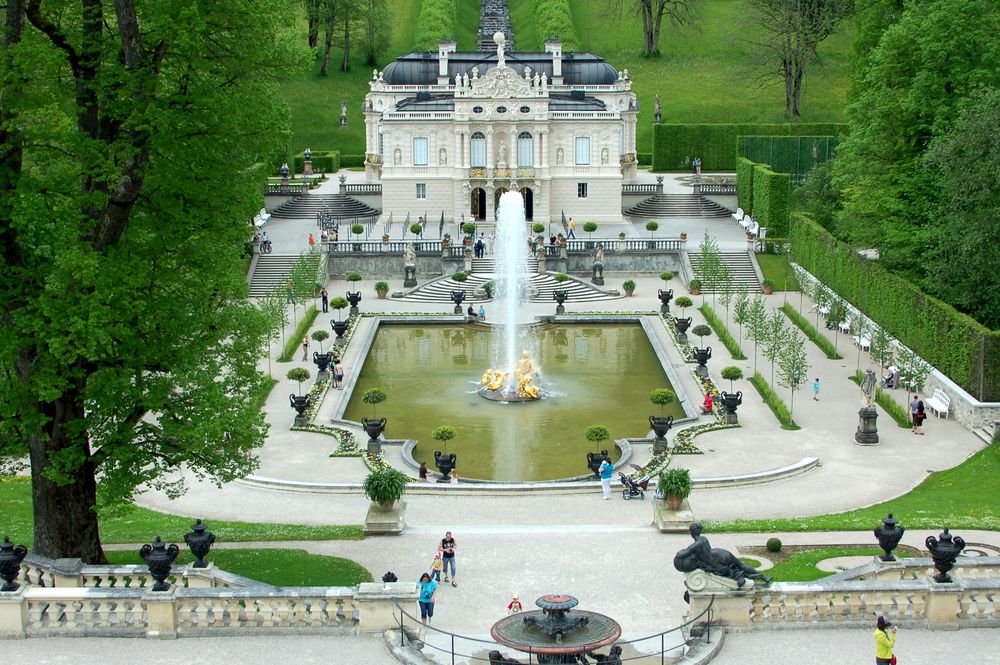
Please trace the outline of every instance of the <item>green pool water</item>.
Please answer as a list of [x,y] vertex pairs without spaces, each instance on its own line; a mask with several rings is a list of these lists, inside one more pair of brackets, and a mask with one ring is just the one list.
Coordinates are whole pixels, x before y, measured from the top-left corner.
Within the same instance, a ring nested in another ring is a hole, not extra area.
[[[661,411],[648,400],[651,389],[671,386],[640,324],[591,324],[543,326],[535,329],[543,388],[553,393],[544,399],[524,404],[502,404],[485,399],[474,392],[483,373],[490,364],[494,345],[501,343],[499,332],[465,326],[381,324],[343,417],[351,420],[374,416],[372,407],[361,402],[361,394],[375,385],[385,389],[389,399],[377,407],[375,415],[388,418],[386,438],[418,440],[414,456],[433,470],[433,451],[456,453],[459,477],[504,480],[546,480],[587,474],[586,452],[597,449],[584,438],[584,429],[593,424],[607,425],[613,438],[643,437],[648,431],[648,417]],[[446,447],[431,438],[431,432],[443,423],[456,427],[458,435]],[[684,416],[676,402],[665,409],[663,415]],[[618,458],[617,450],[609,440],[606,446]]]

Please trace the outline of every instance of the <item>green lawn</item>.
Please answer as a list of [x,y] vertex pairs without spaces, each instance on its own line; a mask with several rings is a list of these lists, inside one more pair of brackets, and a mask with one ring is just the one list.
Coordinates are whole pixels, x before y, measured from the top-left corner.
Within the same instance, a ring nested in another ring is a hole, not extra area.
[[973,455],[957,467],[932,474],[911,491],[897,498],[865,508],[839,513],[813,517],[754,520],[717,521],[706,524],[706,529],[715,532],[772,532],[846,530],[868,530],[877,527],[888,512],[894,513],[908,529],[938,530],[946,526],[954,530],[965,529],[1000,530],[1000,483],[995,482],[1000,475],[1000,445],[995,443]]
[[[661,94],[665,122],[784,122],[784,96],[782,84],[760,86],[757,77],[763,68],[754,64],[755,56],[751,45],[738,36],[744,32],[744,3],[733,0],[705,0],[697,4],[701,13],[696,25],[676,28],[665,21],[661,35],[661,58],[641,58],[641,23],[634,11],[613,18],[603,14],[608,3],[603,0],[570,0],[575,27],[583,49],[605,57],[617,69],[628,69],[642,108],[636,141],[640,152],[651,152],[652,114],[656,92]],[[360,43],[352,56],[352,71],[340,73],[341,49],[332,50],[330,76],[319,76],[319,55],[308,72],[290,72],[280,88],[291,112],[290,151],[339,149],[344,154],[364,154],[364,126],[359,110],[368,88],[372,67],[364,64]],[[803,122],[843,121],[853,32],[847,27],[821,44],[819,61],[807,68],[801,105]],[[393,32],[388,50],[379,57],[379,70],[396,57],[411,51],[421,0],[388,0]],[[509,0],[516,49],[542,51],[544,36],[537,34],[534,0]],[[456,37],[460,51],[475,49],[480,0],[458,0],[458,25]],[[338,129],[340,100],[346,98],[349,122],[346,130]]]
[[[359,583],[372,581],[372,575],[368,570],[351,560],[335,557],[310,554],[301,549],[280,549],[261,548],[257,549],[213,549],[206,558],[225,571],[278,586],[353,586]],[[111,551],[106,554],[111,565],[144,564],[137,551]],[[186,565],[194,560],[190,552],[184,549],[184,544],[180,541],[182,551],[174,565]]]
[[755,255],[764,278],[774,282],[775,291],[799,291],[800,287],[789,264],[788,258],[784,255],[768,254],[759,253]]
[[[139,507],[134,507],[119,515],[104,515],[101,520],[101,537],[103,543],[132,543],[147,542],[159,535],[165,540],[180,541],[193,522],[193,517],[166,514]],[[209,528],[223,542],[307,540],[362,539],[361,525],[306,526],[302,525],[258,523],[213,520],[208,522]],[[32,542],[33,521],[30,492],[30,480],[19,477],[0,480],[0,512],[3,516],[3,535],[9,535],[11,540],[28,545]]]
[[788,581],[810,581],[819,579],[834,574],[827,571],[820,570],[816,565],[822,560],[839,557],[850,556],[874,556],[882,554],[882,550],[875,548],[867,548],[848,547],[844,548],[821,548],[799,551],[792,554],[786,562],[778,563],[772,568],[763,573],[777,582]]

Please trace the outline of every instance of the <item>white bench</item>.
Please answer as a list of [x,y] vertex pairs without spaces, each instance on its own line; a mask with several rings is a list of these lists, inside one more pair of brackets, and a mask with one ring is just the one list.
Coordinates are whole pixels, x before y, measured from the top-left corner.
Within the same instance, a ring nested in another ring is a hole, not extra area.
[[936,414],[939,418],[943,415],[947,419],[950,407],[950,398],[942,389],[938,388],[933,391],[933,395],[925,400],[925,406]]
[[737,208],[736,212],[732,214],[732,218],[736,223],[740,223],[743,219],[745,215],[743,208]]
[[271,217],[271,214],[267,212],[265,208],[262,208],[254,218],[253,221],[254,226],[258,228],[263,227]]

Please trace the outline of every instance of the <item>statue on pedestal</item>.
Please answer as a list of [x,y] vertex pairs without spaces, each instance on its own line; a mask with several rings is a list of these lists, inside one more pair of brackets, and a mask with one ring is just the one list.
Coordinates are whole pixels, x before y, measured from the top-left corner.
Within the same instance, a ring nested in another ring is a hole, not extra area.
[[674,558],[674,566],[678,571],[687,573],[686,582],[691,590],[702,590],[714,587],[723,590],[745,590],[753,587],[753,580],[760,580],[767,586],[772,580],[742,561],[728,550],[717,548],[712,548],[707,538],[702,535],[701,523],[695,522],[690,525],[689,530],[694,542],[677,553]]
[[880,443],[877,431],[877,412],[874,406],[876,391],[877,379],[874,371],[869,369],[866,373],[861,385],[863,401],[863,406],[859,411],[859,424],[855,434],[855,442],[862,445],[872,445]]
[[660,97],[658,93],[655,98],[654,118],[654,122],[659,123],[662,121],[662,107]]
[[407,243],[404,252],[404,288],[411,288],[417,286],[416,275],[416,255],[413,243]]

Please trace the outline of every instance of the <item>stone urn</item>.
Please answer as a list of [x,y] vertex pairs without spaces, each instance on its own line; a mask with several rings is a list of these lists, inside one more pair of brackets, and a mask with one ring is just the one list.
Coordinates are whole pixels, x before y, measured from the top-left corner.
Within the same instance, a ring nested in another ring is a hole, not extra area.
[[954,582],[948,573],[954,566],[958,556],[965,547],[965,541],[960,537],[951,535],[946,527],[943,532],[936,538],[932,536],[928,536],[925,541],[926,548],[930,553],[934,562],[934,566],[940,574],[933,576],[934,581],[940,583],[949,583]]
[[344,321],[331,321],[331,327],[335,333],[337,343],[344,343],[344,335],[348,327],[348,322]]
[[604,449],[599,452],[587,452],[587,465],[593,473],[595,478],[599,478],[599,469],[603,461],[609,459],[608,450]]
[[556,315],[565,314],[564,302],[568,299],[569,294],[568,290],[562,289],[553,290],[553,299],[557,302]]
[[892,552],[898,545],[906,529],[898,524],[898,519],[894,517],[890,512],[887,517],[881,519],[882,526],[875,528],[873,532],[878,541],[880,547],[885,553],[879,556],[880,560],[886,562],[897,561]]
[[354,292],[347,291],[346,294],[346,298],[351,306],[349,312],[349,316],[357,316],[359,313],[358,304],[361,300],[362,296],[360,291]]
[[463,314],[462,304],[466,295],[466,290],[456,290],[450,292],[450,296],[455,305],[454,314],[459,315]]
[[708,376],[707,366],[707,362],[712,356],[712,349],[710,346],[703,349],[696,347],[693,350],[695,359],[697,363],[696,372],[699,376],[704,377]]
[[655,435],[653,453],[658,454],[667,451],[667,442],[666,435],[671,428],[674,420],[673,416],[662,417],[656,416],[649,416],[649,424]]
[[656,292],[661,303],[661,314],[667,314],[670,310],[670,302],[673,298],[673,290],[671,289],[665,290],[661,289]]
[[737,408],[742,404],[742,392],[738,390],[735,394],[724,392],[721,393],[723,411],[726,424],[738,424]]
[[20,571],[20,566],[27,554],[27,548],[23,545],[14,546],[7,536],[0,546],[0,576],[4,581],[4,585],[0,588],[0,592],[12,592],[17,590],[21,586],[15,580],[17,579]]
[[296,411],[295,426],[303,426],[307,424],[307,419],[305,413],[311,403],[311,397],[308,395],[298,395],[290,394],[290,406]]
[[324,353],[313,352],[313,362],[317,365],[320,375],[322,375],[326,373],[333,359],[333,354],[328,352]]
[[175,544],[165,545],[158,535],[153,543],[143,545],[139,551],[140,556],[144,559],[151,575],[156,582],[150,589],[155,592],[169,591],[170,586],[166,581],[170,574],[172,565],[179,553],[179,547]]
[[369,419],[363,417],[361,420],[365,433],[370,437],[367,445],[367,452],[371,454],[376,454],[381,452],[381,444],[379,438],[384,432],[387,421],[386,417]]
[[686,318],[675,318],[675,328],[677,335],[678,343],[685,344],[688,342],[686,333],[692,322],[691,316]]
[[195,523],[191,526],[191,531],[184,535],[184,540],[193,554],[197,558],[193,565],[194,568],[206,568],[208,563],[205,559],[216,539],[216,535],[208,531],[206,526],[201,519],[197,519]]
[[441,481],[445,482],[449,480],[449,476],[456,465],[457,456],[453,453],[448,455],[443,454],[439,451],[435,451],[434,456],[435,464],[442,475]]

